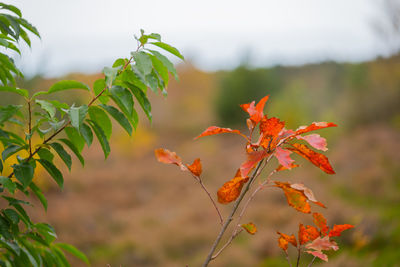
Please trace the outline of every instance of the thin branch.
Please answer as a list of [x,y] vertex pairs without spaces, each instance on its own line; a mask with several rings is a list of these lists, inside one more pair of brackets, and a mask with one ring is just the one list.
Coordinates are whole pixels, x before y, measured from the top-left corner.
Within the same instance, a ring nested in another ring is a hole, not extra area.
[[220,224],[222,225],[223,223],[223,219],[218,207],[215,202],[211,195],[205,186],[200,177],[199,176],[198,181],[199,183],[203,189],[207,194],[212,203],[216,210],[220,220]]
[[33,154],[32,153],[32,137],[31,139],[32,131],[32,115],[31,104],[31,100],[28,100],[28,129],[29,141],[28,139],[29,147],[29,155]]
[[292,263],[291,262],[288,254],[286,250],[285,252],[286,256],[286,260],[287,260],[290,267],[292,267]]
[[212,259],[214,253],[221,239],[230,223],[233,219],[233,216],[237,210],[242,200],[249,189],[252,181],[255,179],[256,175],[263,162],[264,161],[262,161],[258,163],[258,164],[255,171],[254,171],[253,175],[250,179],[250,180],[246,185],[246,186],[241,193],[238,198],[235,202],[230,214],[222,227],[218,235],[211,248],[207,257],[202,266],[204,267],[208,266],[209,263]]
[[235,232],[231,236],[229,239],[220,250],[213,255],[211,259],[212,260],[219,256],[219,255],[225,248],[229,246],[236,236],[238,236],[243,230],[241,227],[240,230]]
[[297,252],[298,250],[297,258],[296,267],[299,267],[301,255],[301,247],[299,243],[298,245]]
[[314,257],[307,267],[311,267],[314,262],[316,258],[316,256],[314,256]]

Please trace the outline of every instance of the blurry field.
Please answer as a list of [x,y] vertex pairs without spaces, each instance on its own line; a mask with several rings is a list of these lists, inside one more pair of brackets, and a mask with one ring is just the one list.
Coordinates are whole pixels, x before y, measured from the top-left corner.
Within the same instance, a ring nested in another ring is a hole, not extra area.
[[[330,262],[323,266],[399,266],[400,224],[400,57],[356,65],[329,63],[299,67],[252,70],[240,68],[232,72],[204,73],[189,65],[179,66],[180,82],[170,84],[168,97],[152,96],[153,124],[149,125],[143,115],[137,131],[131,139],[115,123],[110,158],[105,162],[99,144],[84,150],[87,160],[84,170],[77,161],[71,173],[66,170],[64,191],[60,192],[49,179],[42,179],[49,202],[48,212],[41,211],[39,203],[35,200],[34,218],[52,223],[61,241],[72,243],[88,254],[93,266],[186,266],[199,266],[204,259],[219,229],[216,214],[207,197],[192,177],[175,167],[157,163],[153,150],[160,147],[176,151],[188,164],[198,157],[202,158],[205,183],[214,194],[223,183],[232,177],[245,156],[240,137],[228,135],[209,137],[194,141],[193,138],[210,125],[236,128],[241,118],[239,104],[271,94],[267,107],[269,113],[286,121],[293,128],[319,120],[336,122],[340,127],[323,130],[320,134],[328,138],[328,156],[338,175],[328,176],[312,165],[294,156],[303,167],[280,174],[274,179],[303,182],[314,191],[317,199],[329,206],[324,212],[330,225],[346,223],[356,224],[356,229],[347,231],[339,240],[340,250],[330,255]],[[282,252],[278,249],[276,231],[297,234],[298,222],[311,223],[310,216],[301,214],[286,205],[285,197],[279,189],[269,189],[261,192],[255,199],[243,221],[253,221],[260,231],[254,236],[241,234],[221,256],[213,262],[213,266],[286,266]],[[26,82],[25,86],[46,89],[51,82],[37,78]],[[69,77],[91,84],[98,76],[73,75]],[[225,215],[231,209],[229,205],[221,208]],[[304,257],[303,264],[310,261],[311,257]],[[73,266],[83,266],[78,262],[74,261]],[[77,102],[84,100],[79,98],[71,100]],[[314,211],[322,211],[319,207],[314,207]],[[294,259],[295,251],[289,250]]]

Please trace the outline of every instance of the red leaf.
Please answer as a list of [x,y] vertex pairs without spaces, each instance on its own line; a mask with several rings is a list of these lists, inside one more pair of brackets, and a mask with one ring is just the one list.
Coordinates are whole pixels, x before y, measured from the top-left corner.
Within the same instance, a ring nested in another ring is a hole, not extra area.
[[304,224],[299,224],[299,232],[298,234],[300,246],[310,241],[314,240],[320,236],[318,235],[320,235],[318,231],[315,227],[307,225],[307,228],[302,225]]
[[251,223],[243,224],[240,226],[245,229],[249,234],[254,235],[257,231],[257,229],[254,223],[250,222]]
[[202,167],[201,162],[199,158],[195,159],[193,163],[190,165],[186,164],[186,165],[191,173],[196,176],[199,177],[201,175],[202,171]]
[[329,237],[331,237],[340,236],[342,231],[349,229],[354,228],[354,226],[349,224],[344,224],[342,225],[334,225],[333,229],[331,229],[329,233]]
[[262,150],[263,151],[256,151],[248,153],[247,154],[247,160],[241,165],[240,170],[243,177],[247,177],[250,172],[256,165],[256,164],[269,155],[266,151]]
[[290,167],[291,168],[287,168],[280,164],[276,169],[275,171],[277,172],[285,170],[290,170],[294,168],[299,167],[300,165],[292,163]]
[[311,125],[307,126],[300,126],[296,131],[296,133],[297,135],[305,133],[316,130],[329,127],[337,127],[337,125],[331,122],[313,122]]
[[269,97],[269,95],[267,95],[259,101],[259,102],[255,107],[255,101],[251,102],[252,103],[244,104],[240,105],[240,107],[250,115],[250,119],[254,124],[253,128],[260,120],[261,120],[264,115],[263,111],[264,109],[265,104],[267,101]]
[[285,251],[286,251],[288,247],[288,243],[290,243],[295,247],[297,247],[297,242],[295,236],[293,235],[290,236],[279,232],[277,232],[280,236],[278,240],[278,244],[280,248],[281,248]]
[[291,147],[285,148],[292,151],[296,153],[304,158],[308,160],[316,166],[318,167],[325,172],[329,174],[335,174],[335,173],[332,167],[329,162],[328,158],[324,155],[316,152],[312,150],[308,147],[307,146],[302,144],[295,143],[291,145],[295,148],[289,148]]
[[278,160],[281,165],[287,169],[291,169],[291,168],[293,164],[294,160],[290,158],[291,151],[284,149],[283,149],[280,147],[276,147],[274,154],[274,155]]
[[311,146],[319,150],[326,151],[328,150],[327,146],[327,142],[325,138],[322,137],[318,134],[309,134],[311,135],[303,136],[296,136],[296,138],[300,140],[304,140],[308,142]]
[[223,128],[215,126],[212,126],[208,128],[202,133],[198,136],[193,139],[197,139],[201,137],[218,134],[225,133],[233,133],[238,134],[242,136],[247,140],[247,137],[238,130],[233,130],[229,128]]
[[329,230],[329,227],[327,225],[327,221],[325,217],[320,213],[313,213],[314,222],[315,224],[320,230],[323,235],[326,235]]
[[325,261],[328,262],[328,259],[327,255],[319,251],[304,251],[306,252]]
[[293,207],[297,210],[304,213],[309,213],[311,212],[311,208],[307,198],[302,191],[297,190],[292,188],[291,187],[289,183],[284,183],[276,181],[275,180],[276,187],[278,187],[282,189],[287,199],[288,204]]
[[160,148],[155,150],[155,155],[158,161],[167,164],[174,164],[178,166],[183,170],[186,170],[185,166],[182,163],[182,161],[180,157],[175,154],[177,153],[173,152],[172,152],[166,149],[164,149]]
[[234,178],[224,184],[217,192],[218,200],[221,204],[226,204],[231,202],[237,199],[239,196],[241,192],[243,185],[250,179],[247,177],[242,177],[240,174],[240,169],[239,169],[236,174]]
[[264,147],[265,149],[270,150],[274,149],[276,146],[278,142],[278,136],[284,127],[285,123],[285,122],[281,121],[277,118],[273,117],[268,119],[266,115],[262,118],[259,128],[260,126],[260,130],[261,140],[260,145]]

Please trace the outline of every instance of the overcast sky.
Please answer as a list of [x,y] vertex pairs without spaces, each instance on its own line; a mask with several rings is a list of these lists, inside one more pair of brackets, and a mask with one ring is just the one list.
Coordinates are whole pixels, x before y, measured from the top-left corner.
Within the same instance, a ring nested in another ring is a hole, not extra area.
[[42,39],[33,41],[32,50],[26,49],[22,59],[18,62],[28,75],[45,73],[49,76],[57,76],[73,71],[98,72],[106,65],[111,65],[114,58],[129,56],[129,52],[135,49],[136,43],[133,37],[142,28],[149,32],[159,32],[165,41],[174,45],[191,61],[200,68],[210,70],[233,68],[246,58],[255,66],[269,66],[279,64],[301,64],[325,60],[354,61],[367,60],[386,53],[383,43],[371,25],[382,17],[378,2],[383,0],[228,0],[203,0],[199,1],[179,0],[67,0],[39,0],[31,1],[13,0],[8,2],[20,8],[27,19],[36,26],[42,35]]

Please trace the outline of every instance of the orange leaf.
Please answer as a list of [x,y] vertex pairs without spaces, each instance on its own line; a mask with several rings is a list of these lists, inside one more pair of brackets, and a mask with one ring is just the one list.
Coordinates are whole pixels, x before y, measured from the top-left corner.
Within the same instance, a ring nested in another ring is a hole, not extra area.
[[354,228],[354,226],[349,224],[345,224],[341,225],[334,225],[333,229],[331,229],[329,233],[329,237],[340,236],[342,231],[349,229]]
[[199,158],[195,159],[193,163],[190,165],[186,164],[186,165],[191,173],[196,176],[199,177],[201,175],[202,171],[202,167],[201,162]]
[[269,155],[266,151],[262,150],[260,151],[256,151],[248,153],[247,154],[247,160],[241,165],[240,170],[243,177],[247,177],[250,172],[256,165],[256,164]]
[[324,155],[316,152],[310,149],[310,148],[303,144],[301,144],[295,143],[291,145],[295,148],[289,148],[291,147],[285,148],[292,151],[296,153],[304,158],[308,160],[316,166],[318,167],[325,172],[329,174],[335,174],[335,173],[332,167],[329,162],[328,158]]
[[323,235],[326,235],[329,230],[329,227],[327,225],[327,221],[325,217],[320,213],[313,213],[314,222],[320,230]]
[[243,224],[240,226],[243,227],[249,234],[254,235],[257,231],[257,229],[254,223],[250,222],[251,223]]
[[302,191],[297,190],[293,188],[291,188],[290,183],[283,183],[276,181],[275,180],[276,187],[277,187],[281,188],[284,192],[287,199],[288,204],[293,207],[297,210],[304,213],[309,213],[311,212],[311,208],[307,198]]
[[294,160],[290,158],[291,151],[284,149],[280,147],[276,147],[274,154],[274,156],[278,159],[279,163],[285,167],[286,169],[290,169],[293,164]]
[[218,200],[221,204],[227,204],[237,199],[239,196],[241,192],[243,185],[250,179],[247,177],[242,177],[241,174],[240,169],[239,169],[236,174],[234,178],[224,184],[217,192]]
[[331,122],[313,122],[311,125],[307,126],[300,126],[296,131],[296,135],[302,134],[305,133],[316,130],[329,127],[337,127],[337,125]]
[[285,123],[285,122],[281,121],[277,118],[273,117],[268,119],[266,115],[262,118],[259,128],[260,127],[261,140],[260,145],[264,147],[265,149],[270,150],[274,149],[276,147],[278,139],[277,137],[284,127]]
[[238,134],[242,136],[247,140],[247,137],[238,130],[233,130],[229,128],[223,128],[215,126],[212,126],[208,128],[202,133],[198,136],[193,139],[197,139],[201,137],[218,134],[225,133],[233,133]]
[[304,251],[316,257],[320,258],[320,259],[325,261],[328,262],[328,259],[327,255],[319,251]]
[[291,184],[291,187],[297,190],[302,191],[307,198],[307,199],[320,206],[324,208],[326,208],[321,202],[317,201],[312,191],[308,188],[303,185],[305,184]]
[[277,172],[285,170],[289,170],[293,168],[299,167],[300,165],[292,163],[290,167],[291,168],[287,168],[282,165],[279,165],[276,169],[275,171]]
[[260,100],[257,105],[255,105],[255,101],[251,102],[252,103],[244,104],[240,105],[240,107],[250,115],[250,120],[255,124],[251,125],[248,124],[248,126],[252,126],[254,127],[257,123],[261,121],[261,120],[264,115],[263,111],[264,109],[265,104],[267,101],[269,97],[269,95],[267,95]]
[[186,168],[182,163],[181,157],[177,156],[175,152],[172,152],[166,149],[164,149],[160,148],[155,150],[155,155],[158,161],[167,164],[174,164],[178,166],[183,170],[187,169]]
[[290,243],[295,247],[297,247],[297,242],[295,236],[292,234],[291,236],[278,232],[277,232],[280,236],[278,240],[278,243],[279,247],[286,251],[288,247],[288,243]]
[[307,225],[307,228],[302,225],[304,224],[299,224],[299,231],[298,236],[300,245],[302,245],[308,242],[309,241],[315,240],[320,235],[318,231],[315,227]]

